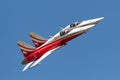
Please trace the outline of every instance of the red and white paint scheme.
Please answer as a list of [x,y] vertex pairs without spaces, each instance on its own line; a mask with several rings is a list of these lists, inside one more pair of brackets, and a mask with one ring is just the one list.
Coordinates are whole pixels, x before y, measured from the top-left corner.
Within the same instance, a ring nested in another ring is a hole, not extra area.
[[67,26],[64,28],[59,32],[55,35],[49,39],[46,39],[40,36],[33,32],[32,31],[29,35],[31,38],[35,46],[36,47],[33,47],[21,41],[18,41],[17,43],[22,52],[24,56],[24,60],[20,63],[24,65],[24,64],[26,65],[23,70],[24,71],[29,68],[31,68],[37,65],[45,58],[54,51],[58,49],[67,44],[67,42],[79,36],[84,33],[85,33],[94,26],[105,17],[100,17],[102,18],[90,19],[92,20],[87,20],[80,22],[76,22]]

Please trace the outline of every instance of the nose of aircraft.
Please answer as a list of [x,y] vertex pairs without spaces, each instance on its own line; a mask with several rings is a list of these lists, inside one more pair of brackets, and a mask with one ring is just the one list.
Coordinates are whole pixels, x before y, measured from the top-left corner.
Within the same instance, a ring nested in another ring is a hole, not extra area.
[[97,23],[103,19],[105,18],[103,17],[99,17],[101,18],[97,18],[89,20],[88,21],[88,25],[86,25],[83,27],[81,28],[84,30],[88,30],[95,26]]
[[98,18],[90,20],[90,22],[94,22],[97,23],[103,19],[105,18],[103,17],[99,17],[101,18]]

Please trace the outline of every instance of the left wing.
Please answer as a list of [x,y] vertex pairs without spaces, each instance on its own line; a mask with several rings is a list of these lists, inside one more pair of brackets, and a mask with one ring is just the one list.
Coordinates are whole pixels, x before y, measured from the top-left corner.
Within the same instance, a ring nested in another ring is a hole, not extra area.
[[34,62],[31,62],[29,63],[24,67],[22,71],[24,71],[30,67],[30,65]]
[[49,55],[54,51],[60,48],[61,46],[58,47],[53,49],[47,52],[41,57],[33,63],[30,67],[31,68],[35,67],[37,65],[45,58]]
[[49,55],[54,51],[60,48],[61,46],[58,47],[53,49],[47,52],[37,60],[29,63],[26,65],[22,71],[24,71],[28,69],[29,67],[29,69],[34,67],[38,65],[41,61]]

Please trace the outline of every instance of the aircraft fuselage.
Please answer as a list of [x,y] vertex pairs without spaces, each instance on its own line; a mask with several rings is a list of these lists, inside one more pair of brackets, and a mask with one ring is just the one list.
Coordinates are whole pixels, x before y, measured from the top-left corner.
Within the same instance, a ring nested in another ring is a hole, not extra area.
[[[73,24],[71,24],[62,29],[62,30],[52,37],[50,39],[46,40],[46,42],[40,46],[36,48],[35,48],[34,52],[31,53],[27,56],[25,56],[25,59],[20,63],[25,64],[29,64],[28,66],[23,69],[23,71],[26,70],[32,63],[34,64],[30,67],[32,67],[36,66],[39,62],[49,55],[52,51],[56,50],[67,44],[67,42],[68,42],[73,39],[79,36],[84,33],[85,33],[90,29],[96,25],[97,23],[103,19],[103,17],[99,18],[83,21],[81,22],[76,22]],[[21,46],[19,47],[24,50]],[[27,50],[28,52],[31,50]],[[33,63],[34,62],[36,63]]]

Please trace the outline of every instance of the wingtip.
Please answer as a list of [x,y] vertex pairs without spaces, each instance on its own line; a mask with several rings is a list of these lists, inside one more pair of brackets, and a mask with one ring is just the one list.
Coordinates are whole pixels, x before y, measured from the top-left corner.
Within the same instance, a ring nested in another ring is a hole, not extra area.
[[23,69],[22,72],[23,72],[27,69]]

